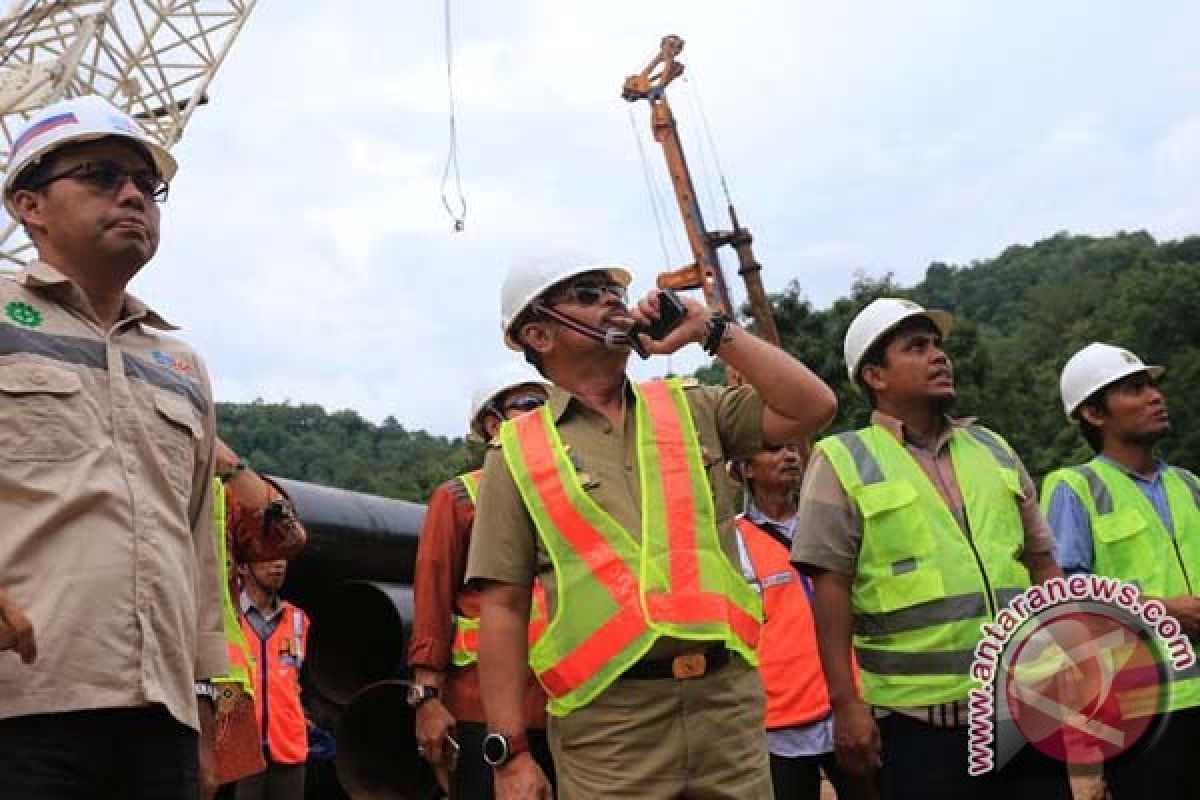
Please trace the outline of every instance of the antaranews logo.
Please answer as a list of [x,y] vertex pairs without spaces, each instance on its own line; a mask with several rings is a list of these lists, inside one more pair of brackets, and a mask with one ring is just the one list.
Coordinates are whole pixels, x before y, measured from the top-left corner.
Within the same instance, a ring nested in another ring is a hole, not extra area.
[[1097,763],[1151,744],[1165,722],[1175,680],[1200,676],[1193,647],[1177,621],[1159,600],[1142,598],[1136,585],[1093,574],[1056,578],[1021,592],[992,621],[981,626],[983,636],[975,649],[970,676],[980,683],[969,694],[969,775],[980,775],[1001,767],[1029,743],[1051,757],[1074,763]]

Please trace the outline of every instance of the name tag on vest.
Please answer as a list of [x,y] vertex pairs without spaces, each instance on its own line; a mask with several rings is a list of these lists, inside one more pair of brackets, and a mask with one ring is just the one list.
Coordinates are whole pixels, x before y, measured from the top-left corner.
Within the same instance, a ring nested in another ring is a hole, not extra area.
[[765,576],[761,580],[761,584],[764,589],[779,585],[785,584],[790,582],[795,578],[795,573],[790,570]]

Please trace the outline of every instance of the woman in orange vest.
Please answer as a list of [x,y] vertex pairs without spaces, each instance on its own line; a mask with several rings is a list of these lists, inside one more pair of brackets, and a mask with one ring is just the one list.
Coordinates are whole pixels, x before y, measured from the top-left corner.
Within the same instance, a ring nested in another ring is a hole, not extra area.
[[757,648],[759,667],[767,698],[766,722],[772,783],[777,800],[820,800],[822,771],[841,799],[871,796],[851,785],[847,775],[838,767],[834,756],[831,706],[819,658],[811,607],[812,585],[789,561],[799,490],[807,455],[807,447],[791,445],[767,449],[749,459],[729,463],[729,475],[746,489],[745,512],[737,518],[741,564],[748,581],[763,600],[764,619]]

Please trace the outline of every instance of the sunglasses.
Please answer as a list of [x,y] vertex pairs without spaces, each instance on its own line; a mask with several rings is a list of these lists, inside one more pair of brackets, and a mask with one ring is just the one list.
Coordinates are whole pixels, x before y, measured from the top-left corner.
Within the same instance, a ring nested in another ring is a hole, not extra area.
[[602,301],[606,294],[611,294],[621,302],[625,303],[627,299],[627,288],[614,281],[582,281],[562,288],[558,294],[558,300],[573,300],[584,307],[594,305]]
[[126,184],[126,180],[132,180],[135,187],[145,196],[158,203],[166,202],[170,187],[153,169],[131,169],[112,160],[101,159],[83,162],[40,180],[29,188],[36,190],[62,179],[73,179],[93,187],[103,192],[114,193]]
[[502,420],[507,419],[508,413],[513,411],[524,413],[540,408],[545,402],[544,398],[536,395],[520,395],[511,399],[502,406],[494,403],[488,406],[488,410]]

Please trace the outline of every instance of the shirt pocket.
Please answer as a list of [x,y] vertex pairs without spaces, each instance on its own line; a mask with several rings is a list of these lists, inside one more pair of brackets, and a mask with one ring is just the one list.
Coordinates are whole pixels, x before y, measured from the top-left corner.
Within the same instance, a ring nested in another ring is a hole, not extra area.
[[164,391],[154,391],[154,404],[156,413],[152,430],[152,441],[171,486],[185,498],[190,497],[192,480],[197,463],[198,442],[202,439],[202,428],[197,413],[187,399],[173,393]]
[[0,452],[5,460],[16,462],[63,462],[78,459],[87,451],[94,437],[93,419],[83,392],[82,376],[68,369],[47,364],[19,363],[0,364]]
[[1135,509],[1126,508],[1095,517],[1093,522],[1094,544],[1097,551],[1096,572],[1110,572],[1117,568],[1125,568],[1131,565],[1138,565],[1138,575],[1117,575],[1126,580],[1136,577],[1140,586],[1156,586],[1164,568],[1161,556],[1154,544],[1153,536],[1158,534],[1152,530],[1144,516]]

